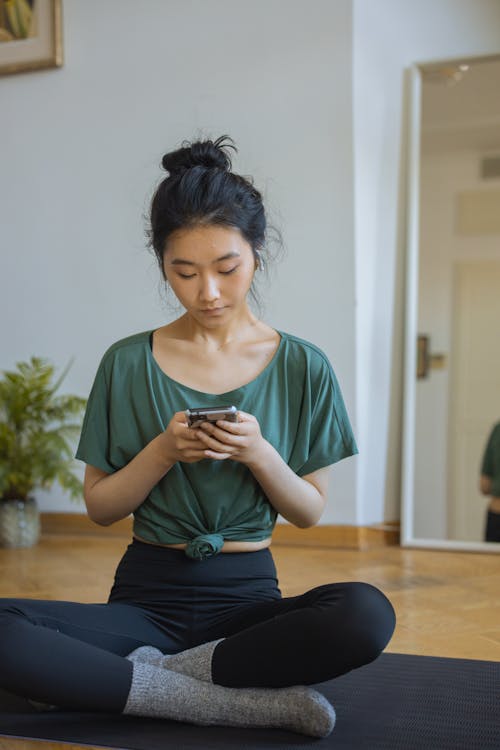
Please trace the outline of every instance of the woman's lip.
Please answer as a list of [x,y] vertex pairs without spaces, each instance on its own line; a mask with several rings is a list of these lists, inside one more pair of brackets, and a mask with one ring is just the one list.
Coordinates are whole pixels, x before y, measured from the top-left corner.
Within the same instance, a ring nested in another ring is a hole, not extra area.
[[210,308],[206,309],[202,309],[201,311],[206,314],[213,314],[219,312],[220,312],[224,309],[225,309],[223,305],[222,307]]

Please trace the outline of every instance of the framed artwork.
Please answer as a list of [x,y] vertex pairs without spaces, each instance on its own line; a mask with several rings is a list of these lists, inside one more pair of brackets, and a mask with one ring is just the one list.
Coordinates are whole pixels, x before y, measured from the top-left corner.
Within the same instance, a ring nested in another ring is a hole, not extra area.
[[63,62],[62,43],[62,0],[0,0],[0,75],[5,75],[62,66]]

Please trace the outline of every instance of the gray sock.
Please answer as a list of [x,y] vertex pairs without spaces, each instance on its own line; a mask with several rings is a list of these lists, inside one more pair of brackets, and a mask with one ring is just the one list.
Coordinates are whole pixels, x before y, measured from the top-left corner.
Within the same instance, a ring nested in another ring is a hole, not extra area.
[[172,671],[204,681],[208,682],[212,682],[212,674],[211,667],[214,648],[224,639],[220,639],[205,643],[192,648],[172,655],[164,655],[156,648],[149,646],[140,647],[126,657],[128,659],[133,662],[137,662],[146,663],[157,666],[161,666]]
[[166,660],[170,658],[170,655],[165,655],[158,649],[152,646],[143,646],[136,649],[125,657],[126,658],[134,663],[143,663],[155,666],[164,666],[166,669]]
[[335,711],[325,697],[311,688],[303,686],[276,689],[260,688],[228,688],[206,682],[146,663],[134,661],[132,682],[124,713],[134,715],[166,718],[201,725],[219,725],[223,726],[281,728],[316,737],[324,737],[330,734],[335,724]]

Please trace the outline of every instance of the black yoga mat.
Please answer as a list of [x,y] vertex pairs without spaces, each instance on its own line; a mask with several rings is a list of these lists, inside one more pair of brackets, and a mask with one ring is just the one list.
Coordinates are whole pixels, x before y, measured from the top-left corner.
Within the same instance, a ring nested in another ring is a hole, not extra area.
[[336,727],[328,738],[319,740],[280,730],[198,727],[183,723],[124,716],[53,711],[33,714],[22,700],[0,696],[0,737],[6,736],[77,743],[130,750],[222,750],[232,748],[240,750],[282,750],[307,748],[347,750],[500,750],[500,662],[420,656],[386,653],[373,663],[341,677],[317,686],[336,707],[337,717]]

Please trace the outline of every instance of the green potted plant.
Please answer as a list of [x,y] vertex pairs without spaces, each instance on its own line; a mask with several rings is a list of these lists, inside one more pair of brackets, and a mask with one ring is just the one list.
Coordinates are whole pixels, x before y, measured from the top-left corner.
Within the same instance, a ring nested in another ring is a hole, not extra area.
[[30,547],[38,541],[40,531],[39,512],[33,493],[36,488],[49,489],[56,481],[75,499],[82,497],[82,483],[73,473],[73,442],[81,428],[80,418],[86,403],[85,399],[72,395],[56,395],[70,364],[54,384],[54,366],[44,359],[33,356],[30,361],[17,363],[15,371],[3,371],[0,381],[0,547]]

